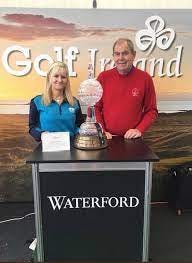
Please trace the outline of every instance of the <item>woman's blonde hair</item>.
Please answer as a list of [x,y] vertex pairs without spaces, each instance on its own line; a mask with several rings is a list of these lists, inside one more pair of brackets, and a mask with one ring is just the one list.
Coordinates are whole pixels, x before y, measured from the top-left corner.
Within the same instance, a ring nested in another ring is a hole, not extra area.
[[52,90],[52,86],[50,82],[50,80],[53,74],[54,74],[60,70],[65,70],[67,76],[68,82],[67,80],[67,84],[63,91],[64,100],[67,100],[68,103],[73,106],[74,104],[74,98],[72,95],[71,89],[70,86],[69,73],[68,68],[66,64],[62,62],[54,62],[50,67],[47,73],[46,84],[42,97],[43,104],[47,106],[48,105],[52,102],[53,98]]

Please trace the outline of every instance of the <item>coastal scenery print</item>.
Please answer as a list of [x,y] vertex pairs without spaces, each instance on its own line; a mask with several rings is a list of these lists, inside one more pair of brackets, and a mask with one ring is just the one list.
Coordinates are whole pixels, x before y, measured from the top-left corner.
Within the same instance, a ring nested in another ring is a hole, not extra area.
[[[74,96],[77,96],[78,87],[82,81],[88,78],[88,64],[93,64],[95,77],[102,71],[114,67],[112,56],[112,44],[119,38],[130,38],[134,43],[137,54],[135,61],[135,66],[148,72],[153,78],[156,90],[159,113],[158,119],[145,135],[144,140],[160,158],[160,162],[154,165],[153,174],[153,201],[166,201],[167,195],[168,169],[176,165],[191,164],[192,150],[192,88],[191,84],[192,60],[192,22],[191,18],[192,10],[136,10],[52,9],[20,8],[0,8],[0,132],[0,202],[11,201],[31,201],[33,197],[31,167],[25,163],[26,158],[38,144],[28,135],[28,121],[29,101],[35,96],[42,93],[45,83],[46,70],[53,61],[65,61],[69,68],[71,85]],[[86,113],[84,105],[82,105],[84,113]]]

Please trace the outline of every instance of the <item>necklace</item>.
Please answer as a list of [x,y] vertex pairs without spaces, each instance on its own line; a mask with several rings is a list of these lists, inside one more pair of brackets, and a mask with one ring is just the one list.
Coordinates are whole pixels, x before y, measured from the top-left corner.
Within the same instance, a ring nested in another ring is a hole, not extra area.
[[63,96],[59,96],[53,99],[57,102],[61,102],[59,101],[63,100]]

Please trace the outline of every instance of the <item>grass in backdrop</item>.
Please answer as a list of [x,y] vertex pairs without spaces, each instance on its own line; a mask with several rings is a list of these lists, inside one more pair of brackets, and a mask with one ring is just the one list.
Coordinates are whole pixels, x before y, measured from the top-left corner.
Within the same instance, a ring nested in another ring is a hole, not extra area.
[[28,115],[5,115],[1,114],[0,117],[0,201],[32,201],[32,189],[31,166],[24,163],[27,155],[29,155],[37,144],[30,136],[28,133]]
[[[0,201],[31,201],[33,198],[32,182],[31,169],[31,165],[25,164],[25,158],[30,154],[37,144],[28,133],[28,115],[5,115],[1,114],[0,117],[0,193]],[[168,178],[167,173],[168,168],[180,164],[186,164],[192,162],[192,111],[185,111],[187,112],[169,113],[170,114],[160,113],[158,119],[148,132],[145,135],[144,140],[160,158],[160,162],[154,164],[153,173],[153,188],[152,197],[153,201],[161,201],[166,200],[167,188],[167,182]]]

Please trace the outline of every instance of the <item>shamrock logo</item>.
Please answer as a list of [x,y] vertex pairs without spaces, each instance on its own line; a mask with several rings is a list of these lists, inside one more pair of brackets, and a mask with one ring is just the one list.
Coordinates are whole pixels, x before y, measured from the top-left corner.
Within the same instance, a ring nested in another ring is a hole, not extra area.
[[168,49],[171,45],[173,41],[175,38],[175,33],[173,29],[169,28],[165,28],[165,23],[163,19],[161,17],[157,16],[151,16],[146,19],[145,24],[147,28],[139,31],[136,34],[135,40],[137,45],[140,50],[144,51],[148,50],[147,55],[148,55],[152,52],[156,44],[160,49],[164,50]]

